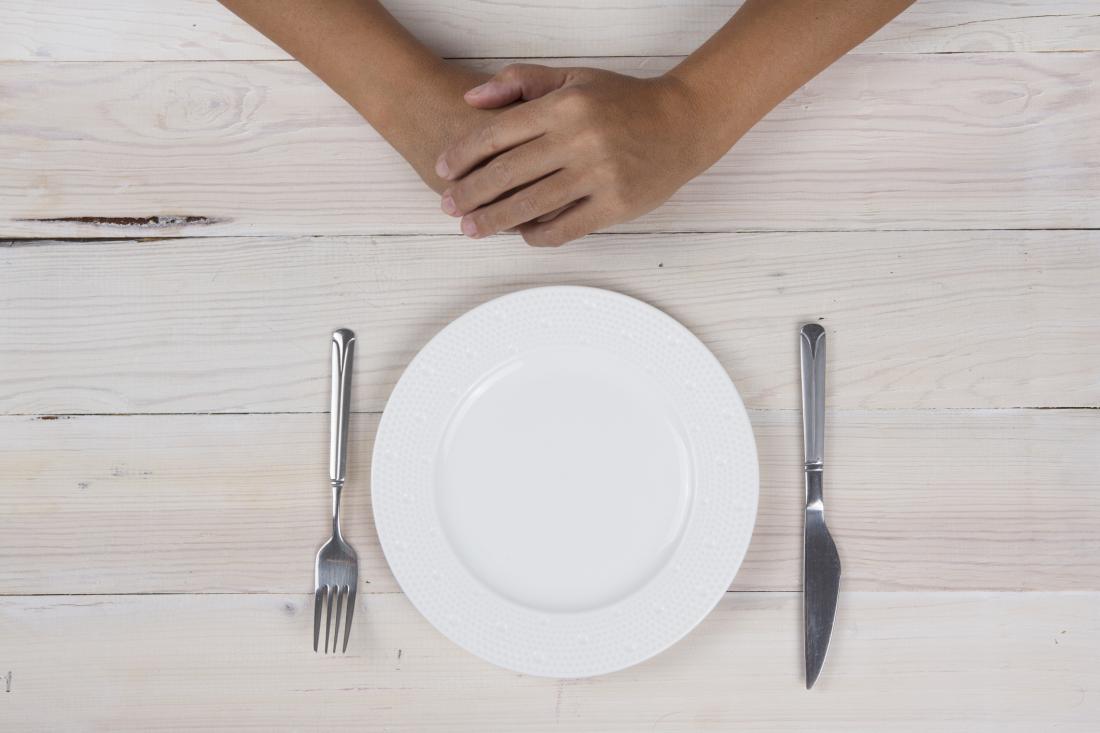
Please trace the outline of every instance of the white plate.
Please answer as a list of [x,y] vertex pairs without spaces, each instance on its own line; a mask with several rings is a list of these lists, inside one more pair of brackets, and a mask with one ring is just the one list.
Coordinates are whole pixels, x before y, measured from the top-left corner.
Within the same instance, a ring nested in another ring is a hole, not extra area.
[[594,288],[548,287],[516,292],[479,306],[447,326],[416,355],[389,398],[378,432],[372,466],[372,498],[378,534],[391,569],[409,599],[431,623],[457,644],[488,661],[521,673],[557,677],[582,677],[614,671],[645,660],[676,642],[704,618],[726,591],[747,549],[758,504],[758,468],[751,426],[739,396],[720,364],[698,339],[669,316],[631,297]]

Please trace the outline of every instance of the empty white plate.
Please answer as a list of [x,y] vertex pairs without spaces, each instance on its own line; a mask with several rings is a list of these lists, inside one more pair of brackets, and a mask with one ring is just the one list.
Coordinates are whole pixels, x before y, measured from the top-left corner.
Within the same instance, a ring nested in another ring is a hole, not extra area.
[[631,297],[594,288],[546,287],[512,293],[475,308],[446,327],[415,357],[395,388],[381,420],[373,456],[372,497],[379,538],[392,571],[411,602],[447,637],[481,658],[518,672],[555,677],[582,677],[614,671],[650,658],[685,635],[714,607],[731,582],[749,543],[757,507],[758,468],[751,426],[739,396],[720,364],[698,339],[669,316]]

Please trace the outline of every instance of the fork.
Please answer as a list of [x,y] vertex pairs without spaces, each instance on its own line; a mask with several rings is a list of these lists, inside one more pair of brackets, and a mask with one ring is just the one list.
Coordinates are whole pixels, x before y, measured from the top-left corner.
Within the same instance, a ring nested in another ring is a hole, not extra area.
[[315,597],[313,645],[315,653],[318,648],[323,609],[325,617],[325,640],[324,653],[328,653],[334,606],[335,610],[335,626],[332,636],[331,650],[335,654],[339,637],[342,610],[346,612],[342,651],[346,652],[356,600],[357,574],[358,561],[356,552],[343,538],[340,526],[340,509],[341,495],[346,475],[347,437],[350,408],[350,394],[355,338],[354,333],[347,329],[338,329],[332,335],[332,367],[330,441],[330,480],[333,500],[332,535],[317,552],[315,570]]

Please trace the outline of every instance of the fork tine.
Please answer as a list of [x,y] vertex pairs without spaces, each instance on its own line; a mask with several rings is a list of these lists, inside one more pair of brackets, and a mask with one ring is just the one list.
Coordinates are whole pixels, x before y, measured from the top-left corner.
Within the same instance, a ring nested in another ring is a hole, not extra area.
[[343,652],[346,652],[352,622],[352,618],[355,607],[356,595],[356,591],[357,579],[355,583],[348,587],[346,606],[346,622],[343,644]]
[[335,587],[326,585],[327,599],[327,610],[325,624],[326,635],[325,636],[325,653],[328,653],[329,646],[330,630],[332,618],[332,611],[335,592]]
[[325,587],[321,586],[316,589],[315,596],[313,646],[314,652],[318,651],[319,632],[320,628],[323,596]]
[[344,590],[341,586],[336,586],[335,592],[336,594],[336,611],[333,636],[333,653],[335,653],[339,642],[340,627],[342,603],[346,594]]

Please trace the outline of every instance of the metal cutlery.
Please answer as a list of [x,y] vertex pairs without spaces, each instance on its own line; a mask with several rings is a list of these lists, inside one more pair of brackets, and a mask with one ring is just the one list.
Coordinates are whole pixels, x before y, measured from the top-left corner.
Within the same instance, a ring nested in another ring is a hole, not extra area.
[[804,436],[805,512],[804,535],[804,628],[806,688],[812,688],[822,668],[829,643],[836,609],[841,571],[841,565],[835,544],[825,523],[823,497],[825,384],[826,339],[824,330],[819,324],[806,324],[800,330],[802,397]]
[[329,471],[332,494],[332,535],[317,552],[315,570],[315,597],[313,647],[317,652],[323,614],[325,630],[324,651],[328,654],[334,607],[335,611],[335,629],[331,636],[331,650],[335,653],[339,639],[342,610],[346,615],[342,651],[346,652],[356,600],[358,555],[342,536],[340,524],[341,495],[346,476],[347,441],[355,335],[349,329],[339,329],[332,334],[332,368]]

